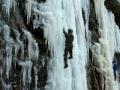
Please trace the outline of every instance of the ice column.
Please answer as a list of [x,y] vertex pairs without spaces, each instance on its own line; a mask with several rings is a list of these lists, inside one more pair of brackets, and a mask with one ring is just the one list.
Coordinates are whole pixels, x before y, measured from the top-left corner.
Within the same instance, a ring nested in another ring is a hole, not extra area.
[[2,0],[2,8],[9,17],[10,11],[10,10],[13,6],[15,11],[15,9],[16,1],[14,0]]
[[117,29],[116,29],[116,25],[114,19],[114,15],[110,12],[108,12],[104,4],[104,0],[94,0],[95,5],[95,9],[99,24],[99,32],[101,36],[99,40],[100,41],[99,45],[100,43],[100,55],[102,56],[98,57],[99,60],[97,61],[102,62],[102,61],[105,62],[105,67],[102,66],[104,66],[104,63],[102,63],[103,65],[102,64],[101,68],[104,68],[106,81],[105,80],[106,88],[105,86],[106,90],[117,90],[119,89],[115,87],[118,87],[117,84],[114,84],[113,73],[112,66],[112,62],[113,60],[116,47],[116,40],[115,33]]
[[32,4],[32,0],[26,0],[25,5],[26,12],[27,16],[27,24],[30,20],[31,14]]
[[[38,4],[39,5],[39,9],[38,9],[34,7],[34,13],[41,15],[44,18],[42,19],[44,26],[45,24],[44,31],[44,36],[46,37],[49,49],[51,53],[51,57],[49,61],[48,68],[48,78],[46,88],[46,90],[87,90],[86,75],[85,65],[87,61],[87,51],[85,35],[85,28],[83,19],[82,12],[81,0],[48,0],[44,5]],[[65,38],[63,34],[63,27],[67,33],[68,28],[74,29],[73,30],[74,37],[74,41],[73,56],[74,58],[70,60],[68,60],[69,67],[65,69],[64,68],[64,58],[63,53],[64,55],[65,42]]]

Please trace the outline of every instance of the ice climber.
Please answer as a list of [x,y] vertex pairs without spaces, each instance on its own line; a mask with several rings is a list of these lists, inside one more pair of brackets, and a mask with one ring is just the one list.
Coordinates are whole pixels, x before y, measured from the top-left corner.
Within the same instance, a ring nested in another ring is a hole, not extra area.
[[119,69],[119,67],[116,61],[113,61],[113,68],[114,76],[114,80],[118,79],[117,78],[117,74],[116,74]]
[[65,36],[66,40],[65,39],[65,44],[64,57],[64,64],[65,64],[64,68],[67,68],[68,66],[67,62],[68,52],[70,56],[69,59],[72,59],[73,57],[73,52],[72,54],[73,46],[73,39],[74,41],[73,30],[72,29],[68,29],[68,33],[66,32],[65,31],[63,28],[63,32]]

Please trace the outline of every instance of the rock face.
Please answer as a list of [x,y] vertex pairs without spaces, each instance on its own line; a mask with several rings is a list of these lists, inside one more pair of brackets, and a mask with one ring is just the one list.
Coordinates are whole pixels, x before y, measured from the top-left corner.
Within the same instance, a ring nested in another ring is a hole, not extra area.
[[[120,26],[120,13],[119,11],[120,7],[120,3],[115,0],[54,0],[0,0],[0,90],[119,90],[119,86],[117,81],[115,85],[112,65],[112,61],[116,59],[116,61],[120,64],[119,58],[120,56],[120,32],[118,27]],[[68,59],[68,63],[69,67],[64,70],[64,60],[65,38],[63,32],[63,28],[67,32],[69,28],[73,30],[74,39],[73,44],[73,59]],[[113,13],[112,15],[111,10]]]
[[118,25],[119,27],[120,25],[120,21],[119,23],[120,19],[120,11],[119,13],[120,7],[120,3],[116,0],[105,0],[105,4],[108,10],[109,10],[113,12],[115,16],[115,20]]

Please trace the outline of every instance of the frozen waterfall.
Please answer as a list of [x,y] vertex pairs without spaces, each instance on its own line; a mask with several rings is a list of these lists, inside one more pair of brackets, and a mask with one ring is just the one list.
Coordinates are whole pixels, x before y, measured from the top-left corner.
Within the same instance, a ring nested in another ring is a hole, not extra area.
[[[14,30],[7,25],[5,25],[1,23],[2,28],[0,29],[1,33],[2,36],[0,40],[2,40],[2,44],[3,48],[1,50],[3,51],[1,52],[3,60],[0,61],[2,65],[1,71],[1,75],[5,75],[0,79],[2,80],[3,90],[12,90],[12,86],[11,85],[12,83],[10,79],[11,79],[11,73],[13,72],[12,69],[15,65],[16,68],[16,64],[19,64],[22,68],[21,72],[21,76],[22,80],[21,85],[22,90],[29,90],[29,87],[25,85],[27,84],[28,82],[30,86],[31,80],[31,75],[32,61],[36,62],[38,60],[38,56],[39,52],[38,46],[36,42],[33,38],[31,34],[27,31],[26,30],[22,30],[22,27],[21,29],[22,33],[18,32],[20,31]],[[11,31],[13,34],[13,36],[11,36]]]
[[[105,90],[119,90],[118,85],[119,84],[115,84],[113,74],[112,66],[112,62],[114,57],[114,53],[117,52],[119,52],[119,46],[118,41],[120,33],[119,35],[119,30],[119,29],[116,24],[114,20],[114,15],[106,9],[105,4],[104,6],[104,1],[106,0],[94,0],[96,13],[98,19],[99,27],[99,32],[101,36],[99,39],[99,42],[101,43],[97,43],[93,46],[96,47],[97,51],[95,54],[96,59],[100,64],[101,70],[104,75],[103,77],[105,77],[105,83],[106,85]],[[92,50],[95,51],[95,49]],[[116,33],[117,31],[118,33]]]
[[[113,13],[107,10],[104,4],[105,0],[93,0],[95,12],[96,16],[95,16],[98,22],[98,27],[97,31],[100,36],[98,39],[98,42],[91,42],[92,36],[92,30],[89,30],[90,10],[91,0],[43,0],[43,2],[38,0],[0,0],[0,5],[2,5],[2,9],[10,18],[10,12],[14,6],[14,11],[17,10],[24,10],[21,16],[26,15],[26,16],[22,18],[18,18],[18,20],[26,18],[25,19],[23,27],[19,25],[13,28],[10,23],[0,18],[0,85],[2,85],[2,90],[32,90],[30,89],[37,90],[89,90],[89,86],[88,79],[90,76],[87,72],[87,65],[92,63],[89,63],[90,59],[95,63],[98,71],[99,71],[101,84],[99,86],[99,83],[95,84],[98,90],[119,90],[119,82],[115,81],[113,73],[112,63],[115,57],[114,58],[115,53],[120,53],[120,32],[119,27],[115,22],[115,17]],[[74,37],[73,46],[73,58],[68,60],[68,68],[64,68],[64,57],[65,41],[65,37],[63,33],[63,28],[68,33],[68,29],[72,29]],[[42,50],[41,45],[44,45],[45,50],[47,47],[47,54],[41,54]],[[44,68],[47,73],[47,77],[43,83],[42,79],[44,76]],[[90,58],[89,54],[91,49],[91,58]],[[19,21],[13,22],[18,24]],[[19,5],[23,5],[20,9]],[[51,55],[47,56],[48,52]],[[96,83],[97,81],[95,77]],[[19,3],[22,2],[22,4]],[[43,29],[43,33],[42,32]]]
[[[49,61],[48,68],[48,78],[46,87],[46,90],[87,90],[86,74],[85,65],[85,64],[87,60],[87,51],[85,35],[85,28],[83,20],[82,13],[81,0],[59,0],[50,0],[43,5],[36,3],[33,4],[37,4],[33,6],[39,6],[39,10],[35,7],[33,7],[34,14],[37,15],[41,16],[40,22],[43,21],[44,26],[45,24],[44,33],[45,31],[44,35],[46,38],[48,42],[48,46],[51,51],[52,55],[52,56]],[[74,58],[70,60],[68,60],[69,66],[67,69],[64,69],[64,56],[63,58],[64,50],[65,46],[64,48],[65,42],[64,44],[65,39],[63,33],[63,27],[67,32],[68,28],[74,29],[73,30],[74,36],[75,38],[74,43],[73,56]],[[52,35],[51,33],[52,31]]]

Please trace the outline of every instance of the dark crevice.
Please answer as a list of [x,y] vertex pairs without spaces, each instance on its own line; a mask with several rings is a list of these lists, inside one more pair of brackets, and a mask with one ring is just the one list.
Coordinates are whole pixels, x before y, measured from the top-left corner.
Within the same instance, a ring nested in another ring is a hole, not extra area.
[[39,4],[40,3],[44,3],[48,0],[37,0]]
[[98,30],[98,21],[96,17],[95,8],[93,0],[90,0],[90,10],[89,23],[89,30],[90,30],[92,35],[91,39],[92,43],[95,42],[99,42],[99,38],[100,36]]
[[[87,77],[88,89],[91,90],[105,90],[105,85],[104,81],[102,81],[101,75],[100,68],[99,64],[95,58],[93,58],[93,53],[91,49],[89,49],[89,59],[86,69],[87,67]],[[101,83],[104,83],[104,86],[102,86],[103,84]],[[105,78],[104,79],[105,81]]]
[[116,61],[120,67],[120,53],[115,53],[114,57],[114,61],[115,59]]
[[[99,64],[95,58],[93,58],[93,53],[91,49],[89,49],[89,59],[86,69],[87,67],[87,74],[88,86],[89,90],[102,90],[101,73],[99,71],[100,67]],[[89,29],[91,33],[91,43],[94,44],[95,42],[99,42],[100,35],[98,30],[99,26],[98,19],[97,21],[95,10],[94,0],[90,0],[90,8],[89,23]]]
[[82,17],[83,15],[84,25],[86,23],[85,14],[84,10],[82,8]]

